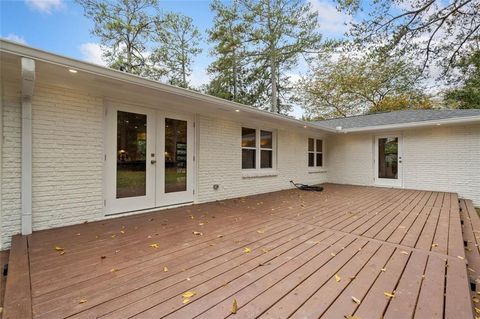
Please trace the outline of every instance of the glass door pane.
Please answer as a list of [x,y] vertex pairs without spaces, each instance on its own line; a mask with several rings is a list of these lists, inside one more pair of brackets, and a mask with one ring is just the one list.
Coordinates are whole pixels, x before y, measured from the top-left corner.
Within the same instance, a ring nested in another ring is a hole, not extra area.
[[141,196],[146,196],[146,167],[147,115],[118,111],[117,116],[117,159],[116,182],[116,199],[121,198]]
[[398,137],[393,137],[389,138],[378,138],[378,177],[385,179],[398,179]]
[[167,118],[165,118],[165,150],[164,154],[165,164],[165,193],[179,192],[187,190],[187,121]]

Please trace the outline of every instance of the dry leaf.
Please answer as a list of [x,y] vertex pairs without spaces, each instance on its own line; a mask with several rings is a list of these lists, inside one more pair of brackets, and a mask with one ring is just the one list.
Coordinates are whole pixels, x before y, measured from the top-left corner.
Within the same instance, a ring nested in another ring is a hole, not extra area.
[[332,252],[332,253],[329,254],[333,257],[337,256],[336,255],[336,254]]
[[83,298],[79,300],[79,304],[83,304],[87,302],[87,299]]
[[265,248],[263,248],[261,249],[263,253],[268,253],[268,250]]
[[202,226],[205,224],[202,222],[197,225]]
[[410,254],[406,251],[401,251],[401,253],[405,255],[409,255]]
[[354,302],[358,304],[362,303],[361,302],[359,299],[353,296],[351,297],[353,301]]
[[465,258],[461,256],[457,256],[459,259],[464,260]]
[[433,243],[432,246],[433,247],[438,247],[438,244],[437,243]]
[[157,249],[160,247],[158,243],[152,243],[154,244],[150,244],[149,247],[151,247]]
[[195,235],[199,236],[203,236],[203,233],[201,232],[195,231],[191,232]]
[[125,231],[123,230],[120,231],[121,234],[125,234]]
[[113,273],[114,272],[118,271],[118,269],[117,268],[113,268],[109,271]]
[[182,304],[186,304],[190,302],[190,299],[186,298],[185,299],[184,298],[182,302],[184,303]]
[[236,299],[234,299],[233,302],[231,312],[231,314],[236,314],[238,310],[238,305]]
[[380,270],[383,272],[387,271],[386,270],[386,268],[381,268]]
[[60,255],[64,255],[65,254],[65,250],[64,252],[63,250],[59,252]]
[[190,298],[196,295],[196,292],[194,291],[188,291],[182,294],[183,299],[184,298]]
[[336,282],[340,282],[341,281],[341,277],[337,274],[335,274],[335,278]]
[[54,249],[57,251],[62,251],[65,249],[59,246],[55,246]]
[[263,230],[257,230],[257,233],[262,234],[266,231]]
[[250,253],[251,251],[251,249],[247,247],[245,247],[243,251],[245,253]]
[[168,272],[168,267],[166,266],[164,266],[163,270],[164,272]]
[[117,236],[114,234],[110,236],[112,237],[110,238],[115,238]]
[[348,314],[344,316],[344,318],[349,319],[362,319],[359,317],[354,315]]
[[384,292],[384,295],[390,298],[394,298],[395,296],[395,294],[393,293],[388,292]]

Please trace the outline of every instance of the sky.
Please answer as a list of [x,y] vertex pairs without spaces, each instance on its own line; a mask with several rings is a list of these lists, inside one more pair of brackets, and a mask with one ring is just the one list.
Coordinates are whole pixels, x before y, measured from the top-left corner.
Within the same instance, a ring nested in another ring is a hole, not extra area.
[[[69,57],[103,65],[100,48],[98,44],[99,39],[91,34],[93,23],[83,15],[83,8],[75,2],[70,0],[0,0],[0,37],[28,45],[40,49]],[[210,0],[176,0],[164,1],[160,0],[161,10],[165,12],[177,12],[192,17],[194,23],[203,34],[204,38],[202,45],[203,52],[196,58],[191,79],[192,85],[199,86],[208,82],[207,67],[213,59],[210,53],[211,46],[205,40],[205,31],[212,26],[213,15],[209,8]],[[318,12],[320,31],[325,38],[341,38],[348,27],[344,24],[352,21],[351,17],[337,11],[334,4],[329,0],[305,0],[311,2],[312,8]],[[291,115],[301,118],[302,112],[300,107],[295,107]],[[299,76],[302,71],[300,67],[293,76]]]

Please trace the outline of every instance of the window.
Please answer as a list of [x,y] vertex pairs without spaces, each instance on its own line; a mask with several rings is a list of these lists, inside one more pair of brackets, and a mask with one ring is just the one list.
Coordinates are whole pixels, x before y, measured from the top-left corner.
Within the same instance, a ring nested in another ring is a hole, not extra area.
[[242,152],[242,169],[269,169],[273,168],[274,154],[273,150],[274,140],[274,135],[272,131],[269,131],[251,128],[242,127],[242,138],[241,142]]
[[308,138],[308,167],[323,167],[323,140],[320,139]]

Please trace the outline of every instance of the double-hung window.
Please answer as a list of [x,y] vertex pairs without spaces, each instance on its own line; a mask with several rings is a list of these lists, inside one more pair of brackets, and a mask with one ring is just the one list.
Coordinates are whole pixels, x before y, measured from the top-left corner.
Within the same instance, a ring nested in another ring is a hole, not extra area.
[[323,167],[323,140],[320,139],[308,138],[308,167]]
[[272,131],[253,128],[242,127],[241,145],[242,151],[242,169],[272,169],[274,160],[274,135]]

